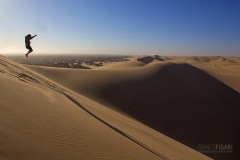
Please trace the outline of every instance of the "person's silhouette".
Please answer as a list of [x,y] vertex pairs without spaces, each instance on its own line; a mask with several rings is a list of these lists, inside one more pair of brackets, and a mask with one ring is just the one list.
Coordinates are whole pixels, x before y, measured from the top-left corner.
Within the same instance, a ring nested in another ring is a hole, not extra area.
[[25,35],[25,40],[26,48],[29,50],[26,55],[27,58],[29,53],[30,54],[33,50],[31,46],[30,47],[31,42],[29,41],[38,35],[32,36],[29,34],[26,36]]

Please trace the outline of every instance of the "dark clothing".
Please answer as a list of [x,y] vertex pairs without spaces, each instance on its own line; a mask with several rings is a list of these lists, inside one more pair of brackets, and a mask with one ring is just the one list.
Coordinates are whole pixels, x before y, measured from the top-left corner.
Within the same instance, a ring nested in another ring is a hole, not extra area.
[[25,36],[25,42],[26,46],[31,44],[30,40],[33,38],[30,36]]
[[30,51],[34,51],[33,50],[30,45],[31,44],[27,45],[26,43],[26,48],[30,50]]

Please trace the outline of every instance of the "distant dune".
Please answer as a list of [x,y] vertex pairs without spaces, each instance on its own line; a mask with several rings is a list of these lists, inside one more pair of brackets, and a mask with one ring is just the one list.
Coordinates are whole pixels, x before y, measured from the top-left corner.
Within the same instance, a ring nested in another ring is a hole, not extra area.
[[96,69],[88,70],[63,69],[32,66],[28,67],[57,82],[83,95],[119,112],[129,116],[174,139],[194,149],[198,150],[198,144],[233,144],[234,148],[233,153],[217,154],[206,154],[213,158],[220,159],[232,159],[238,157],[240,153],[238,151],[240,136],[240,132],[239,128],[240,124],[240,120],[239,116],[240,112],[240,93],[239,95],[240,88],[239,84],[240,80],[240,67],[238,58],[210,57],[185,57],[148,56],[132,58],[129,62],[121,62],[100,67]]
[[109,70],[114,69],[121,69],[140,67],[145,65],[145,63],[134,60],[134,61],[121,62],[115,63],[113,63],[100,67],[94,69],[111,69]]
[[[106,95],[100,96],[101,85],[106,92],[105,86],[110,84],[109,89],[120,82],[124,82],[124,77],[118,81],[115,77],[111,76],[106,82],[103,77],[116,72],[121,73],[123,77],[126,70],[113,70],[115,71],[99,70],[99,73],[105,73],[105,75],[94,75],[98,70],[88,70],[91,72],[82,72],[82,70],[59,69],[38,67],[31,67],[35,70],[44,75],[48,75],[51,80],[27,68],[4,57],[0,56],[0,80],[1,86],[0,99],[0,140],[1,144],[0,151],[0,159],[6,160],[8,159],[41,160],[64,159],[62,160],[97,159],[132,159],[141,160],[168,159],[184,160],[197,159],[211,159],[206,156],[164,135],[139,122],[120,113],[106,107],[67,88],[69,87],[81,86],[76,91],[80,90],[84,82],[78,82],[79,79],[85,79],[85,85],[87,85],[87,80],[91,80],[88,86],[84,86],[85,90],[89,87],[88,95],[96,89],[94,87],[99,86],[98,91],[95,95],[108,100]],[[159,67],[154,65],[152,66],[146,66],[147,71],[138,70],[135,74],[144,73],[140,77],[130,74],[134,73],[126,69],[130,83],[139,79],[144,79],[158,72]],[[67,87],[65,87],[53,81],[55,77],[60,82]],[[94,81],[96,82],[95,86],[89,86]],[[115,92],[121,94],[121,90]],[[81,78],[81,76],[89,78]]]

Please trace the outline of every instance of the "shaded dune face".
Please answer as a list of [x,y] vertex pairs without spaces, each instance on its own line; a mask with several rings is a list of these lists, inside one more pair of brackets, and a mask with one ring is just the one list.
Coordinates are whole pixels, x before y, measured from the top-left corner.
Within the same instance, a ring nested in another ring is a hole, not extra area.
[[142,63],[148,64],[155,60],[161,61],[165,61],[161,56],[157,55],[153,56],[146,56],[138,58],[137,57],[137,61],[144,62]]
[[154,59],[154,58],[150,56],[145,56],[147,57],[138,58],[137,60],[146,64],[147,64],[153,61]]
[[[240,94],[223,83],[212,77],[200,70],[188,64],[173,64],[162,67],[158,72],[158,73],[146,78],[132,81],[126,81],[104,89],[102,98],[112,103],[112,104],[131,116],[178,141],[183,143],[197,150],[197,144],[233,144],[237,149],[237,142],[239,142],[239,135],[240,133],[238,127],[240,124],[240,107]],[[216,158],[228,158],[228,156],[237,156],[238,152],[234,150],[233,154],[210,154],[211,157]]]
[[157,60],[162,61],[166,61],[160,56],[156,55],[153,57]]

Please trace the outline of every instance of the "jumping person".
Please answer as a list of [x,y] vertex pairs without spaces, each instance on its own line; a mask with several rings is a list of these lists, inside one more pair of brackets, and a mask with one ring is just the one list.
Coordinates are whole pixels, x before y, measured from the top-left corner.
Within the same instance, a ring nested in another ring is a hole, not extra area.
[[30,47],[31,42],[29,41],[38,35],[32,36],[29,34],[26,36],[25,35],[25,40],[26,48],[29,50],[26,55],[27,58],[29,53],[30,54],[33,50],[31,46]]

